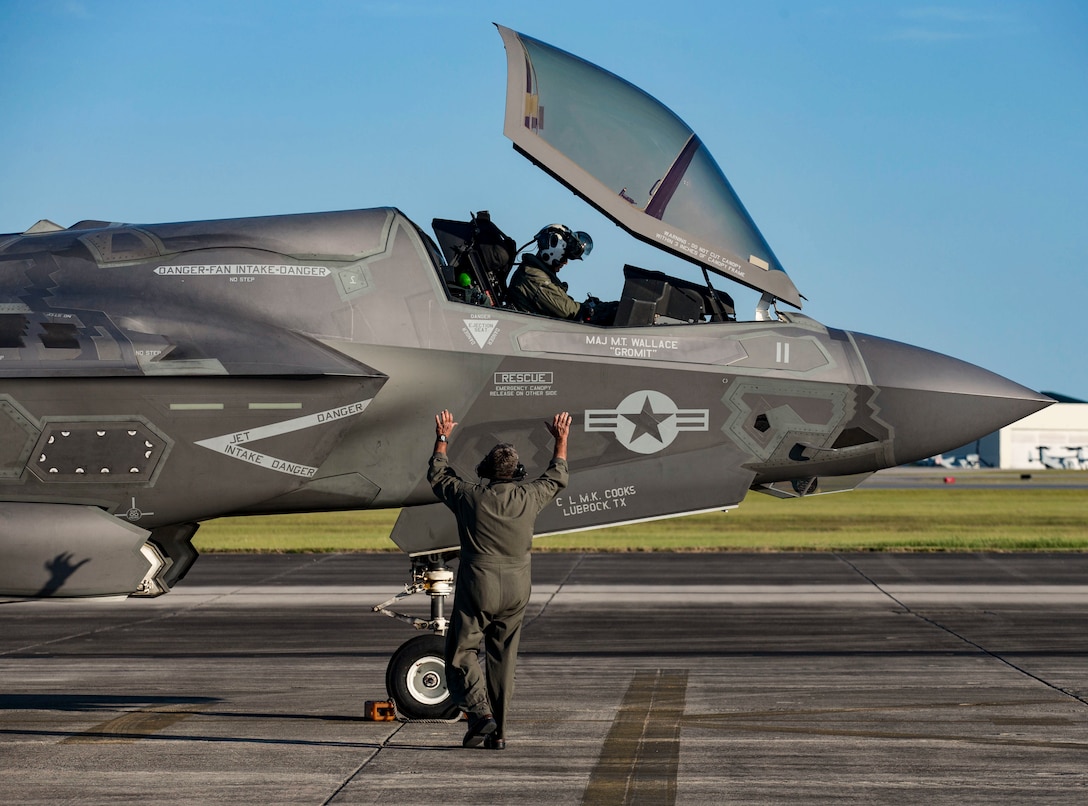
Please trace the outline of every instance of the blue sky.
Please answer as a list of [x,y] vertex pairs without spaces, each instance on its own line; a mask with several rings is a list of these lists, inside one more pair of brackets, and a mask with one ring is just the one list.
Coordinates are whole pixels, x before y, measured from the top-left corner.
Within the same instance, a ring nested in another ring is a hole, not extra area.
[[[66,226],[86,218],[146,223],[395,205],[426,228],[433,217],[456,218],[483,208],[520,244],[553,220],[592,232],[596,246],[589,260],[563,270],[575,296],[618,297],[624,262],[697,278],[695,267],[639,244],[516,154],[502,134],[506,55],[492,21],[528,33],[618,73],[662,100],[700,134],[807,301],[803,311],[828,325],[879,335],[955,355],[1033,387],[1088,399],[1088,346],[1084,334],[1088,286],[1088,3],[1069,2],[785,2],[609,2],[279,1],[0,0],[0,232],[19,232],[44,217]],[[739,287],[732,289],[741,317],[750,318],[757,296]]]

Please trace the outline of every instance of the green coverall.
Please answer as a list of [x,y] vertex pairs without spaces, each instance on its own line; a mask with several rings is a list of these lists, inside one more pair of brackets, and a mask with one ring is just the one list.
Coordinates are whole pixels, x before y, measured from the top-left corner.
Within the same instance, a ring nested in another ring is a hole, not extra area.
[[567,294],[568,284],[559,280],[555,272],[544,264],[539,258],[531,254],[523,254],[522,263],[511,277],[508,286],[508,294],[510,303],[519,310],[564,319],[577,319],[582,306]]
[[[430,461],[428,479],[435,493],[456,515],[461,549],[452,612],[446,639],[446,681],[454,702],[463,710],[475,717],[491,713],[498,724],[497,736],[504,737],[504,725],[513,693],[516,662],[521,627],[531,588],[530,553],[535,521],[539,513],[568,484],[567,460],[554,458],[546,471],[534,481],[523,483],[496,479],[486,485],[464,482],[449,465],[445,454],[435,452]],[[486,687],[477,657],[481,640],[485,641]]]

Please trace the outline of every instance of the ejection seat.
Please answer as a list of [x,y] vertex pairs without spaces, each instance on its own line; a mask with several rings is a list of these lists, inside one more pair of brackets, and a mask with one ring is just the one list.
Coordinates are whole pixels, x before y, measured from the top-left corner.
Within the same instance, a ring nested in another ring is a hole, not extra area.
[[447,264],[443,271],[446,285],[452,298],[471,304],[493,307],[506,307],[508,294],[507,280],[517,253],[516,242],[504,234],[491,220],[489,211],[478,211],[469,222],[438,219],[432,220],[432,226]]

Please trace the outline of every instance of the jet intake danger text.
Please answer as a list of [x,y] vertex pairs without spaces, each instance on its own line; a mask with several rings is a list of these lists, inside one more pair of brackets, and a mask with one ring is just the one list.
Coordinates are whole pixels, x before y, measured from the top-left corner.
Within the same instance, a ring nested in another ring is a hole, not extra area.
[[294,462],[259,452],[242,446],[247,443],[292,433],[361,414],[369,406],[370,398],[312,414],[259,426],[198,441],[195,444],[244,462],[278,472],[303,478],[313,478],[319,468],[298,462]]
[[287,474],[308,478],[313,477],[316,472],[317,468],[276,458],[242,447],[240,443],[231,443],[223,446],[221,451],[224,455],[259,466]]
[[595,512],[612,511],[627,507],[627,499],[635,496],[637,492],[634,485],[627,485],[599,491],[595,491],[568,495],[560,495],[556,500],[556,505],[561,509],[563,517],[570,517]]

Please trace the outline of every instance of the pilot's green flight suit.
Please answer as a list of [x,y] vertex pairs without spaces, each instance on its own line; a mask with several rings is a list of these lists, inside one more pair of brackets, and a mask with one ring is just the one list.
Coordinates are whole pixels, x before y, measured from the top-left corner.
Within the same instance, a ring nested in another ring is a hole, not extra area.
[[577,319],[582,306],[567,294],[568,284],[559,280],[555,271],[544,264],[537,256],[527,253],[522,256],[522,263],[511,277],[508,286],[508,295],[510,303],[518,310],[541,314],[563,319]]
[[[504,722],[513,693],[515,668],[521,627],[531,588],[530,556],[535,520],[544,507],[568,484],[568,467],[565,459],[553,459],[547,470],[536,480],[524,483],[496,479],[486,485],[464,482],[449,466],[446,454],[436,453],[431,457],[428,478],[435,493],[456,514],[461,550],[452,612],[446,639],[446,680],[454,702],[473,717],[492,713],[498,725],[497,736],[504,736]],[[481,640],[485,643],[487,678],[485,686],[477,656]]]

